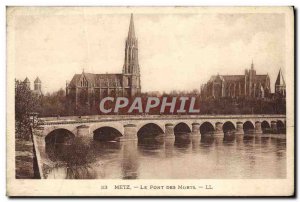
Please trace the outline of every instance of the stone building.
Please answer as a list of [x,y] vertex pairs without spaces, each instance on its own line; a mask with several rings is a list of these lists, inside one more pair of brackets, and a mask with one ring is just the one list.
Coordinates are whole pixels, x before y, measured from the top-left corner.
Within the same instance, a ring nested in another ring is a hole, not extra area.
[[34,82],[34,87],[32,91],[31,88],[31,83],[27,76],[23,81],[16,80],[15,82],[15,86],[16,88],[21,85],[24,85],[25,86],[35,94],[40,95],[42,95],[42,83],[38,76]]
[[267,97],[271,94],[270,87],[270,78],[268,74],[262,75],[258,75],[255,71],[253,61],[249,70],[246,69],[244,75],[219,75],[212,76],[208,82],[201,87],[201,98],[216,98],[227,97],[236,98],[240,97],[257,98],[262,98]]
[[286,95],[286,86],[285,81],[281,70],[280,68],[275,84],[275,94],[276,96],[285,97]]
[[81,106],[88,107],[90,110],[92,106],[98,106],[101,99],[108,96],[116,96],[133,97],[141,93],[140,73],[140,69],[138,59],[138,40],[135,34],[133,15],[131,14],[129,29],[128,35],[125,44],[125,57],[124,62],[123,69],[122,73],[116,74],[96,74],[84,72],[84,71],[80,74],[75,74],[70,82],[66,84],[66,94],[69,106],[76,109]]

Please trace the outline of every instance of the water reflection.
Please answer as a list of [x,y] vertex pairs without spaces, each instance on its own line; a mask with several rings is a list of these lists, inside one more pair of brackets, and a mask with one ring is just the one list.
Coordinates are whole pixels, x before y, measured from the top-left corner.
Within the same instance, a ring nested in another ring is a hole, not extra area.
[[[286,140],[284,135],[261,135],[257,134],[237,135],[230,132],[223,134],[210,134],[196,135],[188,133],[182,134],[167,138],[162,135],[155,136],[147,135],[137,140],[112,141],[106,142],[93,141],[82,147],[74,149],[70,153],[70,145],[66,144],[58,144],[47,147],[46,151],[50,160],[54,162],[66,163],[53,168],[47,178],[86,179],[102,178],[113,179],[154,179],[167,178],[171,179],[231,178],[286,178]],[[87,152],[79,158],[92,158],[92,160],[86,161],[78,161],[73,159],[73,163],[65,162],[66,158],[57,158],[67,151],[68,155],[76,155],[77,149]],[[73,165],[75,161],[77,165]]]
[[123,143],[123,152],[122,150],[123,155],[122,162],[121,161],[122,173],[123,179],[134,179],[138,178],[138,168],[139,166],[137,148],[137,142],[135,141],[128,141]]
[[263,137],[261,137],[261,146],[266,147],[269,145],[270,141],[271,138],[267,136]]
[[187,150],[190,146],[191,140],[191,135],[189,134],[183,134],[179,135],[176,135],[175,138],[174,146],[179,149],[179,151],[183,152]]
[[213,134],[205,135],[206,134],[202,135],[201,136],[201,143],[207,144],[210,145],[214,142],[214,138],[215,139]]
[[164,146],[165,152],[164,150],[165,154],[165,157],[168,158],[172,158],[174,155],[174,150],[175,138],[166,138],[165,141],[165,148]]
[[94,141],[90,144],[92,144],[92,149],[96,152],[98,157],[104,157],[104,159],[107,155],[112,154],[118,153],[121,149],[122,147],[121,143],[116,141],[101,142],[97,141]]
[[192,144],[192,151],[195,152],[199,150],[200,143],[201,137],[199,136],[195,136],[194,134],[191,138]]
[[215,135],[214,138],[214,142],[215,144],[214,145],[218,147],[218,146],[223,145],[224,139],[224,134],[217,134],[219,135]]
[[233,144],[235,140],[235,134],[233,133],[225,133],[224,136],[223,141],[224,145],[233,145]]
[[243,144],[244,139],[244,135],[240,134],[236,134],[235,138],[237,146],[242,146]]
[[286,155],[286,141],[282,136],[281,138],[280,136],[276,138],[274,137],[271,138],[271,142],[277,146],[275,147],[279,148],[276,150],[276,156],[280,159],[281,157],[285,157]]
[[138,141],[138,148],[140,152],[144,155],[152,155],[156,153],[154,152],[162,148],[164,144],[164,140],[163,136],[161,137],[157,137],[139,138]]

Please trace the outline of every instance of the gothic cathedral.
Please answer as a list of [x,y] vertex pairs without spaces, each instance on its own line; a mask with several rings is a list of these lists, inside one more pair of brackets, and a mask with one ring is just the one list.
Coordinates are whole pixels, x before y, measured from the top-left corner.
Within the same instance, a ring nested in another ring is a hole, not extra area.
[[69,108],[71,108],[77,112],[81,108],[87,109],[91,109],[99,105],[100,100],[105,97],[109,96],[114,97],[122,96],[131,98],[136,96],[141,93],[140,73],[140,69],[138,59],[138,41],[135,35],[133,15],[131,14],[128,36],[125,43],[125,57],[124,61],[123,70],[121,74],[99,74],[87,73],[83,71],[81,74],[75,74],[70,82],[71,83],[66,83],[66,95],[68,103]]

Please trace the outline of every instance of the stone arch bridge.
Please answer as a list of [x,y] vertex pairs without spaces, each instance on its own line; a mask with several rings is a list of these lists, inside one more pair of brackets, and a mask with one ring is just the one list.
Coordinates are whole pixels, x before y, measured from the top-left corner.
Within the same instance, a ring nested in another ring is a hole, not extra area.
[[34,146],[36,154],[38,168],[40,172],[41,177],[45,178],[48,168],[47,164],[49,157],[47,153],[47,145],[50,147],[52,142],[65,144],[69,140],[71,136],[87,137],[88,141],[100,138],[103,134],[110,133],[114,136],[116,135],[124,139],[138,139],[140,135],[144,135],[144,132],[150,131],[150,135],[155,134],[159,134],[167,138],[175,138],[175,135],[186,134],[190,134],[193,138],[208,133],[213,135],[218,134],[225,135],[229,130],[241,135],[251,131],[259,135],[268,129],[274,131],[282,128],[286,128],[286,115],[280,115],[198,115],[164,115],[158,116],[154,115],[140,116],[132,116],[116,115],[114,116],[93,116],[71,117],[41,118],[37,119],[33,118],[33,125],[32,130]]
[[201,115],[164,115],[130,116],[117,115],[113,116],[103,116],[69,117],[47,118],[39,118],[37,125],[33,130],[33,134],[41,138],[46,139],[49,135],[59,131],[65,131],[74,136],[84,136],[93,139],[97,131],[110,131],[126,139],[137,139],[142,132],[148,130],[163,134],[166,137],[175,137],[174,135],[182,133],[190,133],[193,135],[198,135],[206,133],[219,134],[225,133],[229,131],[233,131],[237,134],[243,134],[249,131],[259,134],[268,129],[273,130],[286,127],[286,115]]

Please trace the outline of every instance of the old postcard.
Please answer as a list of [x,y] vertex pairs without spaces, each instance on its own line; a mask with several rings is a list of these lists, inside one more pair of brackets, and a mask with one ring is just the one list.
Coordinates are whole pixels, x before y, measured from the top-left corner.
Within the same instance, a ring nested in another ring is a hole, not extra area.
[[7,196],[290,196],[294,194],[294,7],[7,7],[6,13],[7,21]]

